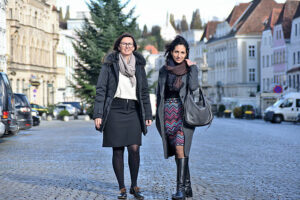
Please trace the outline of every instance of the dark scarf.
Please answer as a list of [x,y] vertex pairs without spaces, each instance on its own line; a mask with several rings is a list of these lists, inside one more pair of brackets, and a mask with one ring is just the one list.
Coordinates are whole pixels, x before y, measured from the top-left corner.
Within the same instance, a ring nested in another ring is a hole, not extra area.
[[167,84],[168,86],[170,91],[179,91],[182,87],[183,86],[182,77],[184,75],[188,72],[187,66],[185,61],[181,62],[183,63],[178,64],[172,59],[167,59],[167,62],[165,68],[166,69],[168,73],[167,78]]

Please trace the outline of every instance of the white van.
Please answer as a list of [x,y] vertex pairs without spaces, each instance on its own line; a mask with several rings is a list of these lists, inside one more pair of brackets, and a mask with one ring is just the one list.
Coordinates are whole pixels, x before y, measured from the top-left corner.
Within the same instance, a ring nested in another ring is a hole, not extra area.
[[270,121],[276,123],[281,123],[281,121],[297,121],[298,117],[300,113],[300,93],[298,92],[293,92],[285,95],[276,102],[271,106],[266,109],[264,115],[264,120],[266,121]]

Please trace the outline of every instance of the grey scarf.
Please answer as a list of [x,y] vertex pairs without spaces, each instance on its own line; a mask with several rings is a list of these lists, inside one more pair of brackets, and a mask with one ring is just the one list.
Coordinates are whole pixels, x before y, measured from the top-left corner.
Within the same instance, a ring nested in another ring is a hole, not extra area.
[[130,57],[129,63],[126,62],[125,57],[124,59],[120,52],[119,55],[119,60],[120,72],[125,76],[129,77],[129,78],[131,82],[133,88],[136,84],[135,70],[137,69],[135,67],[136,61],[135,57],[132,53]]

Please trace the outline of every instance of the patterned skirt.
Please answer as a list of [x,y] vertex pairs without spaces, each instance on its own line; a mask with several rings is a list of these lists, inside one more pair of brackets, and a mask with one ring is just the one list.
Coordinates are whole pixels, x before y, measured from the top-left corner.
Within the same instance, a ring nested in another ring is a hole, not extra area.
[[169,145],[174,148],[177,146],[184,146],[184,134],[182,130],[183,122],[183,106],[181,101],[180,98],[170,98],[165,100],[164,107],[164,118],[165,132],[167,136]]

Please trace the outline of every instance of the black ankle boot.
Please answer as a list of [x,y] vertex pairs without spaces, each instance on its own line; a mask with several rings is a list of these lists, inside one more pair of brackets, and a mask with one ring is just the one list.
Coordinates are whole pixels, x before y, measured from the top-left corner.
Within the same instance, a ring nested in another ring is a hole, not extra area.
[[118,195],[118,199],[127,199],[127,197],[126,188],[122,188],[120,191],[120,194]]
[[140,191],[140,188],[136,186],[135,187],[131,187],[130,190],[130,194],[134,195],[135,198],[139,200],[143,200],[144,198],[144,197]]
[[172,195],[172,200],[185,200],[186,196],[185,189],[185,185],[187,169],[188,158],[176,158],[177,170],[177,184],[176,193]]
[[187,163],[187,172],[186,176],[185,189],[185,193],[187,198],[192,197],[193,197],[193,194],[191,184],[190,177],[189,166]]

